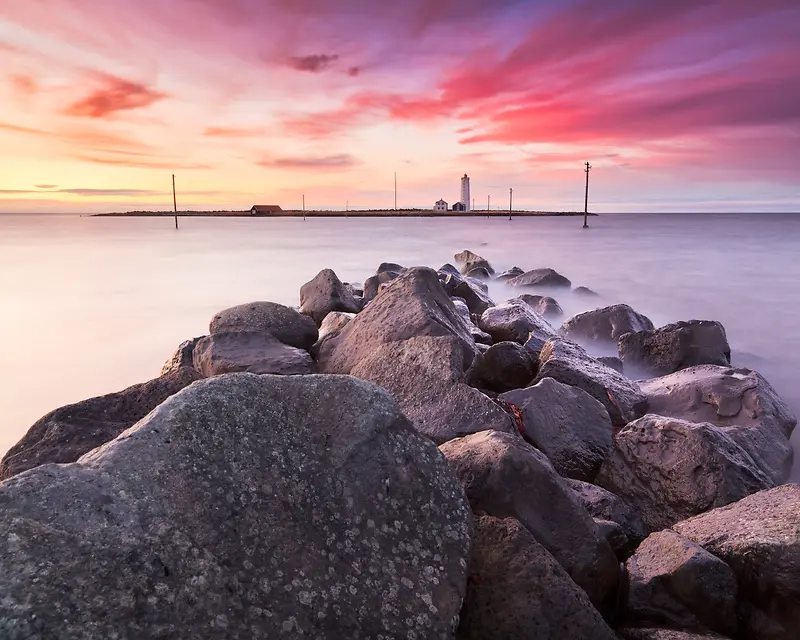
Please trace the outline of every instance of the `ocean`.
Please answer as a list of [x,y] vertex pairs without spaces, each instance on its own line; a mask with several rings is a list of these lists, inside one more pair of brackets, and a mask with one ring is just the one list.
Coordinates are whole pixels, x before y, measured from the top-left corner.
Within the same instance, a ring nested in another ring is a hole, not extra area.
[[[725,324],[736,363],[758,369],[784,397],[796,414],[800,413],[800,334],[797,329],[800,301],[800,214],[608,214],[590,218],[590,229],[582,230],[582,218],[556,217],[526,218],[307,218],[181,218],[177,232],[172,218],[101,218],[84,216],[0,215],[0,334],[5,338],[0,354],[0,455],[13,445],[39,417],[59,406],[116,390],[157,376],[163,363],[183,339],[206,334],[210,317],[225,307],[256,300],[269,300],[289,305],[299,305],[299,287],[323,268],[333,268],[343,280],[361,283],[384,261],[439,267],[465,248],[487,257],[496,269],[551,267],[603,296],[598,302],[561,294],[555,296],[568,315],[600,305],[626,302],[660,325],[679,320],[712,319]],[[499,302],[515,294],[501,285],[492,285],[492,296]],[[800,427],[793,437],[796,452],[800,444]],[[795,465],[792,480],[800,481],[800,465]]]

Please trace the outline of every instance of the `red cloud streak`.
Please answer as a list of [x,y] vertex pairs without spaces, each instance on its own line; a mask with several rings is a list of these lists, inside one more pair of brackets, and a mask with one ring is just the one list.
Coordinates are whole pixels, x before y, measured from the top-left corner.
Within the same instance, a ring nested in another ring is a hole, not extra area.
[[140,83],[130,81],[114,76],[104,76],[105,87],[92,91],[89,95],[67,107],[64,112],[69,116],[96,118],[103,118],[121,111],[144,108],[166,97],[166,94],[151,89]]

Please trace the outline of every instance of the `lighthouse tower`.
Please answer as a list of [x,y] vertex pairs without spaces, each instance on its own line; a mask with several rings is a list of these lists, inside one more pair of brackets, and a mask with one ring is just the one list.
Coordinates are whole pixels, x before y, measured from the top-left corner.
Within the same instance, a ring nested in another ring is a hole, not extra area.
[[465,173],[461,180],[461,201],[465,208],[464,211],[471,211],[470,185],[470,179],[466,173]]

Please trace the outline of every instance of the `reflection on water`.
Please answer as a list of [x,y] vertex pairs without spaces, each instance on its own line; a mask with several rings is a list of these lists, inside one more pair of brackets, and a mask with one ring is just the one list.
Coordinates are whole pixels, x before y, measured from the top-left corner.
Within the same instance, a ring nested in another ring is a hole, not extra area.
[[[253,300],[270,300],[291,305],[298,304],[299,287],[326,266],[334,269],[344,281],[363,282],[382,261],[438,267],[465,247],[480,253],[500,269],[554,267],[578,285],[586,285],[604,295],[600,304],[626,302],[651,317],[657,325],[681,319],[716,319],[725,324],[733,348],[766,358],[758,367],[797,412],[800,408],[800,376],[796,363],[800,342],[795,326],[800,307],[800,215],[702,215],[608,215],[590,220],[591,229],[582,231],[579,218],[359,219],[183,219],[178,232],[169,218],[118,219],[63,216],[0,216],[0,330],[5,339],[1,359],[3,378],[0,390],[0,453],[15,443],[36,419],[57,406],[115,390],[154,377],[176,345],[188,337],[205,334],[210,316],[225,307]],[[592,302],[562,294],[556,297],[568,314],[588,309]],[[495,300],[512,296],[501,287],[493,287]],[[800,479],[800,465],[796,465],[793,478]]]

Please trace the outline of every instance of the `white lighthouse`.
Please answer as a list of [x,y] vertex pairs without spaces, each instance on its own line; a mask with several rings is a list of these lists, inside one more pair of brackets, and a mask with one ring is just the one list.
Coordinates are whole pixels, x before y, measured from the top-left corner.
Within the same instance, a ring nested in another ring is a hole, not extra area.
[[471,211],[470,186],[470,179],[466,173],[465,173],[461,180],[461,202],[463,203],[465,211]]

